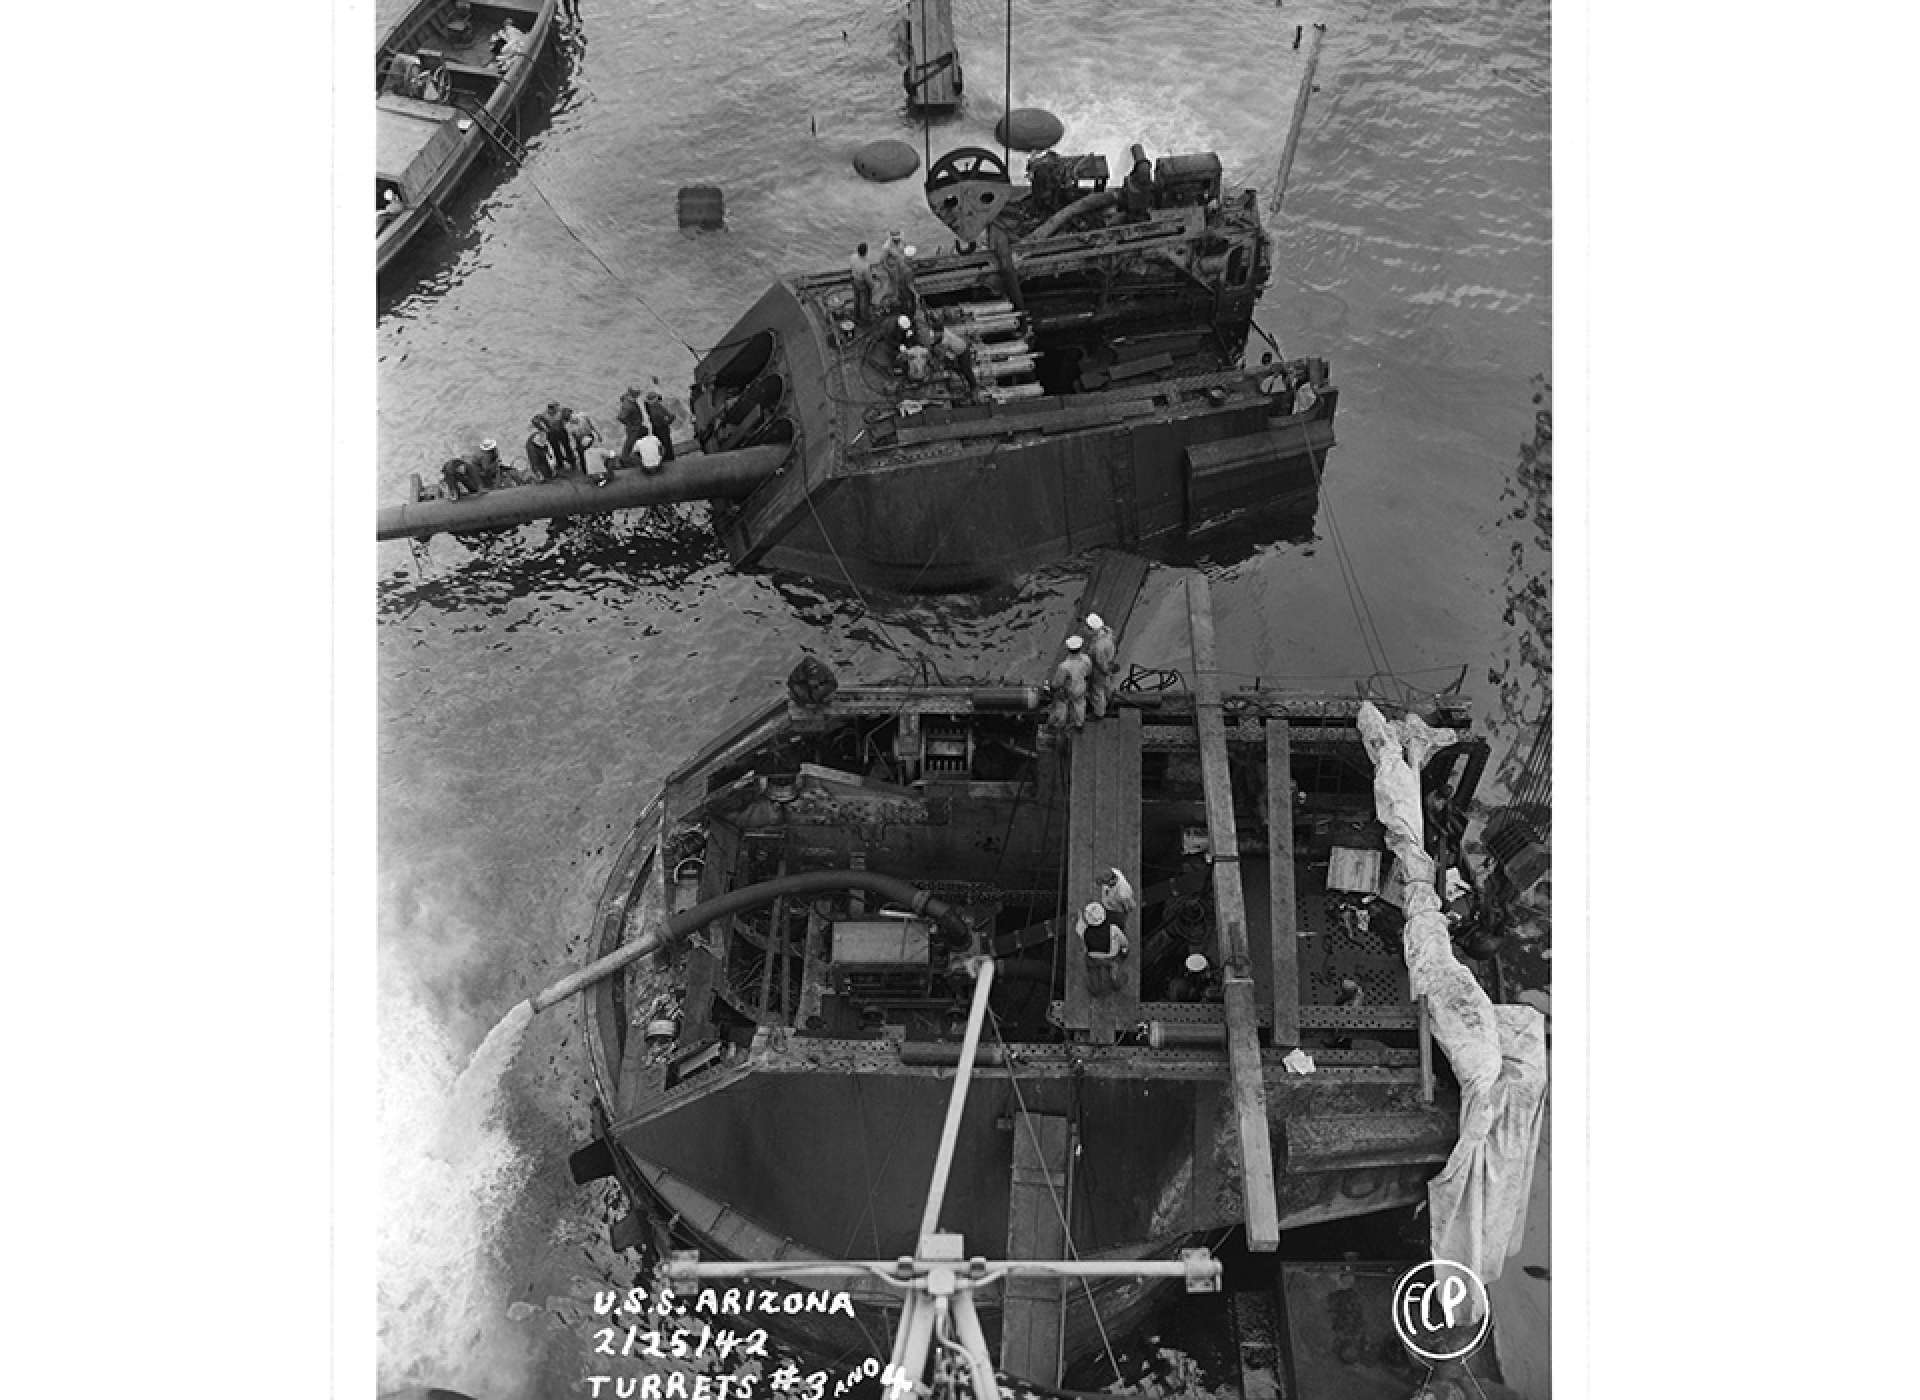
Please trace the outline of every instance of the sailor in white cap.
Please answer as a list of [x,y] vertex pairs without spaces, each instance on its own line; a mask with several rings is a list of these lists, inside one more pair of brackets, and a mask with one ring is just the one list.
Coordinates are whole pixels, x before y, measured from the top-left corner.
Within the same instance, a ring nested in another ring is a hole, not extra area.
[[1068,654],[1055,666],[1049,685],[1053,700],[1051,722],[1056,729],[1069,726],[1077,732],[1084,727],[1088,687],[1092,664],[1085,652],[1085,642],[1077,635],[1069,638],[1066,645]]
[[483,438],[471,462],[481,487],[491,489],[500,484],[504,468],[499,455],[497,441],[492,438]]
[[1169,998],[1174,1001],[1197,1001],[1209,999],[1212,988],[1208,959],[1202,953],[1194,952],[1185,959],[1182,973],[1176,973],[1169,985]]
[[896,309],[909,312],[912,308],[912,273],[901,230],[895,229],[890,231],[880,254],[880,265],[888,284],[889,294]]
[[1110,867],[1099,881],[1099,893],[1101,902],[1111,917],[1123,922],[1139,907],[1134,890],[1122,872],[1116,867]]
[[1088,653],[1092,668],[1089,691],[1091,715],[1096,720],[1106,717],[1109,700],[1117,686],[1117,640],[1113,632],[1098,614],[1089,613],[1085,619],[1088,635]]
[[1104,905],[1095,900],[1084,907],[1076,924],[1076,935],[1080,940],[1088,962],[1089,988],[1096,995],[1118,988],[1117,964],[1127,955],[1128,943],[1124,930],[1110,918]]

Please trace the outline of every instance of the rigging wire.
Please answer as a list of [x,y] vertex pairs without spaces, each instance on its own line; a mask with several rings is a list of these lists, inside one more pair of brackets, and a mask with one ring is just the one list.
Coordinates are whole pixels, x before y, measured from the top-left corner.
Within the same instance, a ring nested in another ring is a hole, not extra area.
[[530,186],[559,224],[613,280],[698,360],[702,353],[694,347],[629,284],[617,274],[563,215],[548,197],[536,179],[522,167],[522,172]]
[[1011,79],[1013,36],[1013,0],[1007,0],[1006,10],[1005,45],[1005,76],[1002,127],[1003,165],[1011,172],[1010,149],[1011,127]]
[[814,504],[811,490],[802,478],[802,494],[814,521],[828,547],[845,583],[857,599],[865,616],[879,632],[887,647],[905,662],[910,659],[875,613],[864,594],[853,580],[835,544],[831,533]]
[[1325,508],[1337,564],[1362,643],[1377,674],[1394,675],[1393,670],[1351,557],[1338,523],[1331,498],[1324,485],[1324,467],[1310,440],[1306,444],[1318,491]]

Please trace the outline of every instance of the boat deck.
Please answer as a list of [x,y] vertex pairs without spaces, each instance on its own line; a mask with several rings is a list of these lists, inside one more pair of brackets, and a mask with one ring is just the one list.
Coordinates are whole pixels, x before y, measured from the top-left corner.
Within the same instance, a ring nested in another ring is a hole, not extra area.
[[449,132],[449,120],[455,109],[444,103],[434,103],[393,94],[383,94],[376,101],[376,172],[394,179],[404,178],[434,146],[437,140],[450,148],[456,140]]
[[[1011,1167],[1006,1257],[1013,1259],[1057,1259],[1066,1257],[1068,1242],[1062,1215],[1070,1210],[1070,1154],[1072,1135],[1069,1119],[1059,1115],[1021,1113],[1014,1129]],[[1004,1371],[1055,1386],[1059,1380],[1066,1280],[1017,1276],[1004,1283],[1000,1365]]]

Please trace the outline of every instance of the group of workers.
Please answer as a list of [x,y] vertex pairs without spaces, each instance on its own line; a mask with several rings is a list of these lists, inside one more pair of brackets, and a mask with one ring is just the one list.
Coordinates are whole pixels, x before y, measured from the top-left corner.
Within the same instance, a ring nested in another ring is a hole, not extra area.
[[1055,667],[1048,686],[1053,701],[1049,720],[1056,730],[1071,728],[1076,733],[1084,727],[1090,709],[1094,720],[1106,718],[1110,699],[1117,688],[1117,637],[1098,614],[1088,614],[1085,619],[1088,636],[1072,635],[1066,642],[1067,654]]
[[552,480],[565,474],[584,473],[596,486],[606,486],[614,469],[636,465],[644,472],[656,472],[675,457],[672,435],[674,415],[657,385],[644,391],[631,387],[622,395],[616,417],[626,431],[623,443],[616,452],[590,416],[555,401],[529,419],[530,430],[524,442],[524,463],[505,464],[495,439],[484,439],[477,448],[445,461],[440,472],[447,498],[455,500],[502,486]]
[[950,370],[959,377],[969,398],[978,391],[971,339],[955,324],[945,323],[922,302],[915,283],[914,257],[917,249],[905,243],[901,230],[893,229],[877,255],[871,254],[867,242],[859,243],[848,264],[853,296],[853,323],[865,327],[881,314],[894,317],[890,329],[895,344],[894,365],[910,384],[928,384],[936,372]]
[[977,390],[970,339],[953,324],[937,325],[935,319],[923,307],[910,314],[897,315],[893,329],[896,339],[895,362],[909,384],[926,384],[936,371],[951,369],[960,377],[969,395]]
[[878,312],[893,312],[912,315],[919,307],[913,264],[916,248],[905,244],[901,230],[893,229],[877,256],[870,255],[868,243],[860,242],[850,260],[850,273],[853,296],[853,319],[857,325],[865,325]]

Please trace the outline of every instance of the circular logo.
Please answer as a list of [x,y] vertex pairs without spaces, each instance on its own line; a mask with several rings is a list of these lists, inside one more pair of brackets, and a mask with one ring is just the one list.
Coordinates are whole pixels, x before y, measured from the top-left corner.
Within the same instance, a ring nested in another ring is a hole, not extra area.
[[1491,1309],[1485,1284],[1470,1267],[1445,1259],[1432,1259],[1409,1269],[1396,1283],[1392,1298],[1394,1327],[1398,1337],[1411,1354],[1430,1363],[1457,1361],[1471,1355],[1483,1344],[1491,1326]]

